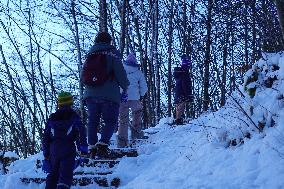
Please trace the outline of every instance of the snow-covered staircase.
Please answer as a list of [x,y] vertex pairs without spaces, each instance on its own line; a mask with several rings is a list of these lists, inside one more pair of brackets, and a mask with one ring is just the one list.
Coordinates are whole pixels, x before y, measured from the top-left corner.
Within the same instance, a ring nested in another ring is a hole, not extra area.
[[[73,185],[85,186],[92,184],[96,184],[103,187],[118,187],[120,183],[120,178],[114,175],[112,175],[115,168],[115,165],[119,163],[121,158],[133,157],[137,157],[139,152],[134,148],[122,148],[120,149],[116,148],[111,150],[108,159],[87,159],[87,161],[79,166],[74,171]],[[20,180],[25,184],[35,183],[38,184],[45,182],[46,178],[44,177],[25,177]],[[41,164],[41,160],[36,160],[36,168],[40,170],[42,166]]]

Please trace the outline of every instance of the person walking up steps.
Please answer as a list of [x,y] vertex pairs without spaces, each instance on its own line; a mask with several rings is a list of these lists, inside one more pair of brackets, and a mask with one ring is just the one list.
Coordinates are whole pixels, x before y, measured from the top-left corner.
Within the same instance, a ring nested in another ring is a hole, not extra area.
[[[109,154],[109,143],[114,131],[118,127],[119,106],[121,97],[120,90],[120,86],[126,94],[129,83],[126,73],[122,64],[122,56],[111,44],[112,39],[109,33],[105,32],[99,32],[95,39],[95,43],[90,49],[83,67],[81,75],[81,80],[85,86],[84,97],[88,111],[88,141],[91,159],[97,157],[106,158]],[[101,137],[98,141],[97,131],[98,132],[101,116],[104,122],[104,125],[101,130]]]
[[182,116],[184,112],[186,104],[193,101],[192,89],[192,85],[191,78],[189,72],[189,67],[191,63],[191,62],[187,55],[182,55],[181,58],[181,66],[175,68],[173,73],[176,83],[174,91],[174,102],[176,106],[176,118],[172,124],[181,125],[184,123]]
[[[45,189],[68,189],[71,187],[73,180],[73,169],[75,165],[76,148],[81,152],[81,156],[85,157],[88,153],[88,149],[86,135],[86,129],[82,124],[81,120],[79,116],[71,107],[73,104],[73,99],[72,95],[68,92],[62,91],[58,96],[58,109],[55,113],[51,114],[48,120],[44,131],[42,144],[44,157],[43,166],[44,171],[48,173],[46,180],[46,185]],[[75,145],[75,140],[76,142],[76,147]]]
[[127,73],[127,76],[130,82],[127,95],[128,95],[128,99],[122,97],[122,101],[120,107],[119,125],[117,139],[117,147],[122,148],[127,147],[128,143],[128,128],[130,120],[129,119],[129,108],[133,112],[131,113],[132,117],[132,124],[130,128],[131,130],[131,139],[133,140],[143,138],[144,135],[142,131],[142,110],[143,106],[140,100],[145,94],[148,90],[144,75],[140,69],[139,71],[139,65],[134,54],[130,53],[124,63],[124,67]]

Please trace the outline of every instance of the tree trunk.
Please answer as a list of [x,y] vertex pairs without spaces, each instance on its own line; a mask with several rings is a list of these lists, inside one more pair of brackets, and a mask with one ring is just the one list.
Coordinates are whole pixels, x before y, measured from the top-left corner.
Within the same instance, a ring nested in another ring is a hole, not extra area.
[[171,117],[172,115],[172,93],[171,95],[172,89],[172,73],[171,69],[172,65],[172,52],[173,34],[173,28],[174,10],[174,0],[172,0],[171,3],[170,11],[169,26],[169,32],[168,53],[168,80],[167,82],[168,92],[167,96],[168,100],[168,117]]
[[107,5],[106,0],[100,0],[100,17],[99,24],[100,22],[99,27],[100,27],[99,30],[101,31],[108,32],[107,25]]
[[256,47],[257,31],[256,23],[257,15],[256,4],[256,0],[253,0],[251,6],[253,16],[252,25],[252,51],[251,64],[254,64],[259,56],[258,57],[257,45]]
[[[146,80],[148,88],[149,88],[149,80],[147,76],[148,75],[147,66],[147,62],[146,58],[147,52],[146,54],[147,46],[145,45],[146,48],[143,51],[142,42],[142,37],[140,27],[143,27],[139,25],[139,18],[133,11],[129,3],[127,4],[128,9],[130,12],[131,13],[134,24],[134,26],[138,41],[138,49],[140,56],[140,58],[141,68],[144,73]],[[151,123],[152,123],[149,115],[150,104],[148,99],[145,97],[142,102],[143,104],[143,128],[148,128]],[[149,93],[150,95],[149,89],[147,94],[146,92],[146,94],[148,98],[150,97]],[[148,26],[148,19],[147,19],[145,25],[146,26]],[[147,30],[145,32],[147,36],[148,35]],[[145,11],[142,12],[145,14]],[[145,18],[147,18],[146,16],[145,16],[144,14]],[[147,41],[145,41],[146,43],[147,45]],[[134,42],[133,45],[134,47]]]
[[28,30],[29,40],[30,56],[31,74],[32,83],[31,88],[32,88],[33,104],[33,111],[32,127],[32,136],[30,152],[33,153],[31,154],[35,153],[36,140],[35,141],[36,135],[36,124],[37,120],[36,113],[36,103],[37,105],[36,92],[35,77],[36,77],[34,65],[33,58],[33,50],[32,31],[32,25],[31,10],[29,5],[29,1],[27,1],[27,3],[28,11],[27,9],[28,15]]
[[225,105],[226,99],[226,91],[227,75],[227,65],[228,49],[227,45],[229,36],[228,30],[224,35],[223,53],[223,64],[222,73],[221,90],[221,100],[220,105],[223,106]]
[[[82,58],[80,44],[79,32],[77,18],[76,20],[75,4],[75,0],[71,0],[71,9],[74,26],[75,32],[74,30],[75,35],[76,47],[77,51],[78,71],[80,73],[82,68]],[[80,107],[80,111],[82,122],[85,123],[86,121],[84,105],[83,100],[83,85],[80,78],[79,81],[79,89]],[[81,77],[81,74],[78,75]]]
[[158,58],[158,34],[159,36],[158,30],[159,12],[158,0],[155,0],[154,17],[153,22],[154,20],[154,25],[153,29],[154,29],[153,35],[154,43],[154,56],[153,62],[155,66],[156,74],[155,73],[156,77],[156,105],[155,107],[156,111],[156,115],[155,124],[161,117],[161,108],[160,97],[161,92],[160,87],[161,89],[160,82],[160,66]]
[[121,20],[121,26],[120,41],[120,50],[121,54],[123,54],[125,46],[126,30],[126,17],[125,19],[126,11],[126,7],[127,3],[126,5],[127,1],[126,3],[127,0],[123,0],[123,3],[121,9],[120,8],[121,14],[120,12]]
[[280,26],[281,26],[283,41],[284,39],[284,0],[275,0],[275,4],[276,4],[277,11],[279,18]]
[[146,76],[146,80],[148,87],[148,92],[147,96],[148,98],[144,100],[143,106],[148,108],[146,112],[144,112],[144,118],[146,118],[148,124],[152,126],[154,126],[152,123],[152,118],[150,114],[152,108],[151,105],[151,95],[150,90],[152,86],[150,68],[148,68],[149,61],[148,56],[148,46],[149,28],[149,13],[147,13],[144,6],[142,4],[142,8],[144,15],[145,22],[144,41],[144,54],[142,64],[142,68]]
[[210,64],[211,42],[211,38],[212,20],[212,14],[213,4],[213,0],[208,0],[207,15],[206,25],[207,29],[206,49],[205,52],[204,71],[204,77],[203,96],[203,111],[207,111],[209,107],[210,100],[209,95],[209,85],[210,77],[209,72]]
[[26,158],[28,154],[28,149],[27,136],[26,129],[25,129],[23,120],[21,116],[22,114],[22,110],[21,112],[20,106],[18,102],[18,98],[17,97],[15,85],[13,81],[13,78],[10,72],[10,69],[7,63],[2,49],[2,45],[0,45],[0,51],[4,65],[5,65],[6,71],[7,72],[9,81],[11,86],[12,94],[15,103],[16,111],[16,115],[20,125],[21,135],[22,138],[23,152],[24,157]]

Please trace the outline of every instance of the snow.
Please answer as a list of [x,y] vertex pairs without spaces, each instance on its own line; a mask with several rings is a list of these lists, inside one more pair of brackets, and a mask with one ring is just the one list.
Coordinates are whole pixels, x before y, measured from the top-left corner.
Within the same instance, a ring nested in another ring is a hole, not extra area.
[[279,64],[280,70],[279,68],[278,75],[279,79],[282,79],[283,81],[284,77],[284,57],[282,56],[279,60]]
[[[264,137],[260,134],[247,141],[242,146],[227,148],[221,145],[211,142],[210,134],[214,128],[201,128],[200,123],[201,117],[187,125],[174,128],[170,128],[166,125],[163,125],[160,132],[151,137],[150,143],[142,146],[138,149],[145,155],[140,157],[135,161],[126,159],[119,164],[121,172],[118,173],[122,179],[125,174],[126,184],[120,188],[204,188],[278,188],[284,185],[284,181],[280,179],[284,177],[284,168],[278,165],[283,165],[283,159],[271,146],[269,139],[276,137],[269,135]],[[216,124],[217,120],[210,121],[208,117],[201,121],[206,125],[212,125]],[[135,174],[130,170],[135,170]]]
[[[283,95],[284,91],[284,56],[282,52],[277,54],[263,54],[264,58],[258,61],[252,69],[257,69],[259,74],[257,81],[258,85],[254,98],[249,97],[243,90],[245,97],[241,98],[240,94],[236,92],[227,100],[227,104],[217,112],[206,113],[194,120],[190,120],[188,124],[180,126],[170,126],[172,118],[162,118],[158,125],[145,131],[150,138],[138,147],[139,156],[131,158],[122,158],[120,163],[116,167],[113,174],[121,178],[121,189],[171,189],[175,188],[182,189],[218,189],[222,188],[231,189],[279,189],[284,188],[284,103]],[[25,185],[20,182],[20,178],[25,176],[32,177],[46,177],[45,173],[35,167],[36,160],[42,158],[42,152],[26,159],[21,159],[13,163],[9,168],[9,173],[5,175],[0,175],[0,184],[3,189],[43,189],[45,184],[38,185],[34,184]],[[269,75],[276,73],[278,80],[274,81],[273,86],[269,88],[262,85]],[[76,186],[72,189],[81,189],[99,188],[96,184],[83,187]],[[263,131],[259,132],[257,128],[262,121],[265,125]],[[278,65],[280,70],[271,70],[272,65]],[[236,146],[231,143],[235,138],[237,142]],[[251,137],[245,137],[245,133],[250,133]],[[252,73],[251,69],[247,74]]]
[[15,159],[19,159],[19,157],[15,152],[7,151],[6,153],[5,151],[4,157],[15,158]]

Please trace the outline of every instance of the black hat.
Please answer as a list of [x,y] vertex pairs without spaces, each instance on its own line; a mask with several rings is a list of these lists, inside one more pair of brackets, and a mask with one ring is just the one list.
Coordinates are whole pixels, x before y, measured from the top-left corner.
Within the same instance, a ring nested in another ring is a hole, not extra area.
[[96,43],[111,43],[112,39],[111,35],[107,32],[99,32],[96,37],[95,40]]

